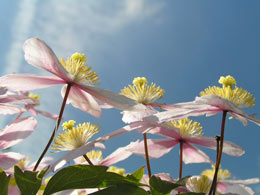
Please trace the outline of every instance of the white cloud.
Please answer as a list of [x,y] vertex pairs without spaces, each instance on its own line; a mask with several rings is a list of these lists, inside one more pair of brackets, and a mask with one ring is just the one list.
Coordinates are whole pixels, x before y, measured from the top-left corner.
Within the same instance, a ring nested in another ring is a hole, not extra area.
[[20,69],[23,58],[22,46],[32,28],[33,19],[35,15],[36,0],[21,0],[19,4],[17,13],[16,18],[13,23],[11,27],[11,32],[12,41],[10,45],[9,52],[7,52],[6,59],[6,63],[7,65],[4,70],[4,73],[9,73],[16,72]]
[[[87,1],[81,0],[73,1],[69,0],[57,1],[44,1],[24,0],[20,2],[16,18],[11,28],[12,33],[11,35],[12,41],[6,59],[7,66],[4,71],[6,75],[13,72],[19,73],[21,71],[30,73],[47,74],[43,70],[38,70],[34,67],[25,64],[23,57],[22,45],[27,38],[31,36],[37,36],[46,41],[53,49],[58,56],[66,56],[71,55],[71,52],[86,50],[85,47],[91,45],[97,47],[97,43],[102,45],[102,42],[98,41],[97,34],[105,35],[118,32],[128,25],[135,23],[139,24],[145,20],[154,17],[161,9],[164,4],[145,0],[104,1],[89,0]],[[38,122],[37,130],[28,138],[13,149],[18,152],[26,153],[30,158],[35,159],[40,153],[47,142],[54,127],[54,122],[45,119]],[[43,110],[57,113],[61,102],[59,86],[54,88],[41,90],[41,99],[48,99],[48,101],[41,105],[41,109]]]

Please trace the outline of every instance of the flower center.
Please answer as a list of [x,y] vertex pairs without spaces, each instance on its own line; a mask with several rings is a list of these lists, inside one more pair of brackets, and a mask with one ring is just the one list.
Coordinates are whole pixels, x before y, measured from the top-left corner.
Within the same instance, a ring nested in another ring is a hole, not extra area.
[[75,122],[71,120],[67,122],[64,124],[63,122],[63,128],[65,129],[63,133],[59,134],[57,138],[55,138],[54,143],[52,149],[55,150],[65,151],[66,150],[70,150],[81,147],[81,146],[85,145],[88,140],[96,133],[100,131],[99,125],[87,123],[79,124],[75,127],[73,126]]
[[40,101],[38,100],[40,100],[40,96],[37,94],[30,93],[29,92],[28,97],[34,100],[36,100],[37,103],[32,105],[36,106],[39,106],[40,105]]
[[[103,159],[102,152],[101,150],[91,150],[91,151],[86,153],[87,156],[91,161],[94,165],[98,165]],[[82,157],[81,162],[86,162],[86,159]]]
[[125,169],[116,167],[114,166],[110,166],[107,171],[107,172],[111,172],[116,173],[120,175],[124,176],[125,172]]
[[67,71],[68,72],[73,76],[73,81],[95,85],[99,83],[99,79],[97,74],[95,73],[97,72],[92,71],[92,68],[87,65],[86,62],[87,62],[86,58],[84,54],[76,53],[73,54],[73,55],[65,60],[62,58],[59,59],[60,62]]
[[27,157],[24,159],[19,161],[16,165],[17,166],[22,170],[26,170],[25,169],[27,166],[29,162],[30,161],[28,157]]
[[219,82],[221,85],[222,83],[222,88],[215,86],[209,87],[200,93],[201,96],[206,95],[216,95],[221,97],[227,99],[235,104],[236,106],[241,107],[251,107],[255,105],[255,99],[253,95],[247,91],[241,88],[239,88],[236,86],[235,87],[234,89],[232,88],[234,84],[236,85],[236,84],[236,80],[231,76],[229,75],[225,77],[220,77]]
[[156,84],[152,83],[149,85],[146,83],[148,82],[146,78],[144,77],[138,77],[133,80],[133,85],[128,85],[128,87],[124,87],[124,89],[122,89],[120,94],[121,94],[138,102],[138,103],[147,104],[152,103],[160,99],[161,99],[164,94],[165,91],[164,90],[159,87],[161,86],[156,87]]
[[192,192],[203,193],[208,193],[210,189],[211,185],[211,183],[208,178],[208,177],[203,175],[198,178],[194,177],[195,178],[190,178],[188,179],[186,184],[188,189],[192,191]]
[[165,123],[166,127],[175,127],[179,129],[180,134],[184,137],[191,137],[202,136],[203,134],[202,126],[200,126],[200,123],[195,121],[194,122],[191,120],[187,118],[186,118],[178,120],[170,121],[169,121]]
[[[225,170],[221,169],[221,168],[220,166],[218,173],[218,177],[216,177],[220,180],[223,180],[231,177],[231,173],[226,169]],[[201,175],[205,175],[206,176],[210,179],[212,180],[214,176],[215,170],[215,166],[212,166],[212,169],[208,169],[202,172]]]

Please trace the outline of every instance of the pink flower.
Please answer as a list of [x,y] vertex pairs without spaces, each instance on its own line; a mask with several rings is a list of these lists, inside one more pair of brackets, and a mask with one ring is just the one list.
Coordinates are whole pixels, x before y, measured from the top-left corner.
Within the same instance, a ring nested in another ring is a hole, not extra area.
[[236,85],[236,80],[231,76],[229,75],[225,77],[220,77],[219,82],[223,85],[222,88],[217,86],[209,87],[200,93],[201,97],[196,97],[194,101],[181,103],[170,105],[162,105],[162,108],[168,110],[160,113],[155,114],[146,118],[146,120],[158,121],[163,122],[161,121],[177,120],[183,117],[194,116],[198,116],[202,115],[211,116],[223,111],[228,111],[233,117],[238,119],[245,125],[247,126],[248,120],[260,125],[260,119],[255,118],[251,115],[247,115],[241,108],[254,106],[255,100],[252,94],[245,90],[237,87],[233,88],[234,83]]
[[[27,137],[33,132],[36,127],[36,120],[32,117],[27,117],[15,120],[9,124],[1,131],[0,136],[0,149],[5,149],[17,144],[23,140]],[[4,152],[6,153],[1,152],[0,155],[0,168],[4,169],[8,169],[19,161],[25,158],[23,155],[13,152]]]
[[[100,117],[101,113],[101,109],[97,100],[108,104],[123,110],[132,110],[145,109],[142,105],[137,104],[135,101],[113,92],[92,86],[95,85],[98,79],[96,73],[91,71],[91,68],[85,65],[86,59],[80,59],[85,55],[78,56],[78,53],[65,61],[62,59],[59,60],[51,49],[41,40],[37,38],[31,38],[24,43],[25,60],[30,64],[39,68],[41,68],[55,75],[55,77],[51,76],[43,76],[26,74],[22,75],[13,74],[4,76],[0,78],[0,85],[14,91],[29,91],[31,90],[49,87],[58,84],[67,84],[71,86],[68,101],[72,105],[97,117]],[[62,90],[63,96],[66,89],[65,85]]]
[[[213,163],[206,154],[192,144],[195,144],[206,147],[212,149],[216,149],[216,141],[214,138],[201,136],[202,132],[200,124],[196,122],[192,122],[192,121],[186,118],[178,121],[172,121],[164,125],[157,125],[150,129],[149,133],[160,135],[169,138],[165,139],[148,139],[149,156],[153,158],[159,158],[166,154],[174,148],[177,144],[182,143],[183,153],[183,159],[184,163],[199,163],[203,162],[208,163]],[[240,147],[230,142],[224,142],[224,147],[223,152],[233,156],[240,156],[244,154],[244,150]],[[143,142],[135,144],[137,145],[129,150],[136,154],[144,155]]]
[[33,103],[34,101],[28,97],[27,96],[12,94],[13,93],[8,93],[6,88],[2,87],[0,87],[0,114],[14,114],[25,111],[25,109],[20,105],[16,105],[19,104],[24,104]]

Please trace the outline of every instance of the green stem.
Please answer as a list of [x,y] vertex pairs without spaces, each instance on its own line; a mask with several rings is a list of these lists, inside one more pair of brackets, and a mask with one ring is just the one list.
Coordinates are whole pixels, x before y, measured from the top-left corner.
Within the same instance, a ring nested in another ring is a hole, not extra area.
[[68,83],[67,86],[67,87],[64,98],[62,104],[59,115],[57,119],[57,121],[55,127],[51,136],[46,146],[38,160],[34,167],[33,171],[37,171],[36,170],[40,163],[43,158],[48,150],[48,149],[50,146],[54,138],[59,127],[60,123],[62,119],[63,114],[65,107],[66,103],[69,93],[70,90],[72,86],[73,85]]
[[143,134],[144,142],[145,155],[146,159],[147,169],[149,178],[151,178],[152,174],[151,173],[151,169],[150,164],[148,151],[147,138],[146,133]]
[[217,182],[217,177],[220,164],[222,155],[224,139],[224,134],[225,124],[227,112],[225,109],[223,112],[222,118],[221,131],[220,139],[219,152],[217,154],[217,159],[215,167],[215,171],[211,187],[209,193],[209,195],[215,195],[216,188]]
[[180,159],[179,174],[179,179],[183,178],[182,177],[182,173],[183,161],[182,163],[183,159],[183,143],[184,142],[180,141]]

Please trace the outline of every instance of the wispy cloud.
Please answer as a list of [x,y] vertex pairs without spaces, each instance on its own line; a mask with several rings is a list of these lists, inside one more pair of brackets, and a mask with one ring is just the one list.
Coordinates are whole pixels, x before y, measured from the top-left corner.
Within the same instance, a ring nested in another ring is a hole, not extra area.
[[[12,41],[6,59],[7,66],[4,71],[6,75],[13,72],[24,72],[45,74],[45,72],[37,69],[29,65],[24,65],[22,46],[25,40],[31,36],[37,36],[46,41],[53,49],[57,55],[65,57],[71,54],[72,51],[86,51],[86,46],[93,45],[98,48],[102,47],[102,42],[98,41],[97,35],[107,35],[119,32],[130,24],[140,24],[148,19],[154,18],[158,12],[162,9],[163,4],[155,1],[141,0],[107,1],[100,1],[92,0],[86,1],[82,0],[74,1],[69,0],[59,1],[44,1],[24,0],[20,2],[16,18],[11,28],[12,34],[11,33]],[[35,160],[39,154],[49,138],[51,132],[54,127],[54,122],[48,122],[48,119],[40,119],[36,132],[18,146],[13,148],[16,151],[25,153]],[[41,105],[41,110],[47,110],[51,112],[58,112],[59,106],[61,100],[60,95],[60,89],[57,87],[44,90],[40,93],[42,100],[50,100]]]

